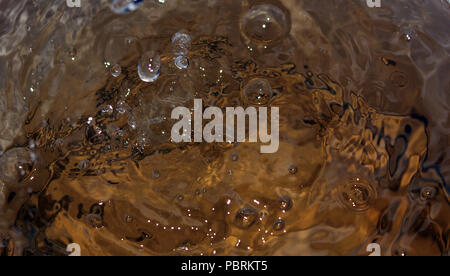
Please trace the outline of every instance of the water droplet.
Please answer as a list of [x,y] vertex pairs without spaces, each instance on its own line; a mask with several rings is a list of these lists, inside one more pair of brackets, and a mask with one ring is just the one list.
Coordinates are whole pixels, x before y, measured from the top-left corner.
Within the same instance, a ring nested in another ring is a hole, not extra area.
[[287,212],[288,211],[293,207],[293,203],[290,197],[288,196],[282,196],[277,200],[277,204],[280,210]]
[[114,0],[110,6],[111,9],[114,13],[119,14],[126,14],[132,12],[138,8],[142,5],[144,1],[142,0]]
[[289,173],[293,175],[297,173],[298,171],[298,167],[294,165],[292,165],[291,167],[290,165],[289,172]]
[[349,181],[343,185],[339,187],[339,197],[341,202],[346,206],[351,209],[355,211],[364,211],[368,209],[375,198],[376,194],[374,190],[370,184],[365,181],[361,180],[360,178],[356,178]]
[[151,51],[147,52],[140,58],[138,68],[138,73],[141,80],[145,82],[153,82],[157,80],[160,74],[161,68],[161,59],[159,54],[154,51]]
[[185,56],[187,55],[192,43],[192,40],[189,34],[179,32],[179,33],[174,34],[172,38],[172,45],[173,53],[177,56]]
[[284,220],[280,219],[278,220],[274,223],[273,228],[276,231],[281,231],[285,228],[285,224]]
[[255,105],[267,105],[270,101],[272,99],[273,93],[272,89],[269,82],[264,79],[253,79],[244,87],[243,92],[244,99],[246,104]]
[[132,115],[131,114],[128,118],[128,124],[132,130],[136,130],[137,128],[137,122],[134,116]]
[[268,4],[266,5],[257,5],[248,11],[241,20],[241,31],[244,37],[258,44],[269,44],[281,40],[287,33],[289,29],[287,19],[285,13],[279,8],[273,5]]
[[174,61],[177,68],[179,68],[181,70],[187,69],[189,66],[189,61],[188,57],[184,56],[177,56]]
[[122,69],[120,65],[119,64],[115,64],[115,65],[111,67],[110,71],[112,76],[115,77],[119,77],[121,75],[122,71]]
[[243,229],[249,229],[256,221],[258,214],[254,209],[250,208],[243,208],[237,212],[235,219],[235,224],[238,228]]

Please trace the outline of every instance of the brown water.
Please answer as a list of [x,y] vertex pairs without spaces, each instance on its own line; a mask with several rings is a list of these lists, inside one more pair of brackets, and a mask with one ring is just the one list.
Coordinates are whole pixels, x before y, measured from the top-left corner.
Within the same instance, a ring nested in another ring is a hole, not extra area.
[[[82,1],[82,8],[70,8],[62,1],[18,1],[0,0],[0,241],[0,253],[4,255],[67,255],[66,246],[73,243],[80,244],[82,255],[368,255],[367,245],[378,242],[384,255],[448,255],[450,246],[450,207],[449,203],[450,159],[450,58],[450,3],[446,0],[404,0],[382,1],[382,8],[367,8],[366,1],[294,0],[271,1],[229,0],[184,0],[147,1],[131,14],[117,15],[111,11],[107,1]],[[194,98],[201,98],[206,106],[271,106],[280,108],[280,148],[276,154],[260,154],[260,144],[170,143],[171,111],[176,106],[192,107]],[[148,51],[160,54],[161,72],[157,80],[151,83],[141,81],[137,68],[141,56]],[[177,32],[188,33],[193,40],[188,52],[183,54],[190,66],[185,70],[177,68],[171,38]],[[251,80],[269,82],[272,92],[255,95],[244,89]]]

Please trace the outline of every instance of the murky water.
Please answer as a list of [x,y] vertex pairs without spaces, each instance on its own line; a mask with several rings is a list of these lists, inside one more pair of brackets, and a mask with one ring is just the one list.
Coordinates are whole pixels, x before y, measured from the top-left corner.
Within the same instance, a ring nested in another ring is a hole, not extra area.
[[[367,245],[378,242],[383,255],[448,255],[450,244],[450,207],[449,203],[450,159],[450,58],[450,3],[446,0],[408,0],[382,1],[382,8],[368,8],[365,0],[263,0],[157,0],[135,1],[131,7],[119,0],[111,10],[109,1],[81,1],[81,7],[68,7],[64,1],[32,0],[12,1],[0,0],[0,253],[4,255],[67,255],[66,246],[73,243],[80,245],[82,255],[368,255]],[[193,107],[194,98],[201,98],[206,106],[230,107],[269,106],[280,108],[280,147],[276,154],[260,154],[260,144],[171,143],[171,110],[178,106]]]

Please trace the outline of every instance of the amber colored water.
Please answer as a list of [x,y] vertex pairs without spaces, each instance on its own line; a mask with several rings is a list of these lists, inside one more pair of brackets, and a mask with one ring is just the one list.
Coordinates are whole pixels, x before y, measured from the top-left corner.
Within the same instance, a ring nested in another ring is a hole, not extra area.
[[[366,1],[294,0],[166,0],[164,4],[149,0],[131,14],[118,15],[109,10],[108,1],[82,2],[82,8],[68,8],[63,1],[6,1],[0,0],[0,254],[5,255],[67,255],[66,246],[76,242],[84,255],[368,255],[367,245],[378,242],[384,255],[448,255],[450,246],[450,206],[449,202],[450,160],[450,32],[450,3],[446,0],[382,0],[382,8],[367,8]],[[194,98],[201,98],[207,107],[267,106],[280,107],[280,146],[278,153],[261,155],[259,143],[222,144],[212,143],[175,144],[170,141],[172,108],[179,106],[192,107]],[[160,54],[162,71],[155,83],[143,82],[136,71],[140,57],[149,50]],[[171,39],[176,32],[187,32],[193,40],[188,53],[189,67],[183,70],[176,67]],[[255,79],[269,82],[272,92],[261,96],[249,95],[244,88]],[[265,28],[260,27],[266,16],[270,17]]]

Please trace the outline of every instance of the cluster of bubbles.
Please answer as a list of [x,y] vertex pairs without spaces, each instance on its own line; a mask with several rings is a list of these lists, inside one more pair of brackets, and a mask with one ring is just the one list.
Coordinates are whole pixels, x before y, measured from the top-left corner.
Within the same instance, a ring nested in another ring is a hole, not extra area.
[[192,41],[191,37],[189,34],[182,32],[177,32],[172,38],[172,47],[174,55],[174,60],[176,67],[180,69],[180,70],[187,69],[189,66],[189,60],[187,54],[188,56],[189,48],[191,47]]
[[[259,212],[253,207],[245,207],[236,212],[234,220],[234,225],[238,228],[244,230],[250,229],[254,225],[260,220],[261,221],[269,215],[266,211]],[[292,199],[288,196],[281,196],[276,202],[275,208],[283,213],[290,211],[293,207],[293,203]],[[280,217],[275,220],[272,227],[274,231],[279,232],[284,230],[286,225],[285,221]]]
[[[138,75],[142,81],[150,83],[156,81],[159,77],[161,73],[161,69],[162,65],[161,58],[158,52],[153,50],[151,50],[144,53],[139,60],[138,65]],[[174,55],[174,60],[176,67],[180,69],[180,70],[187,69],[189,66],[188,52],[192,42],[192,40],[189,34],[179,32],[175,34],[172,39],[172,47]],[[118,65],[111,67],[112,76],[117,77],[121,74],[121,70],[119,65]]]

